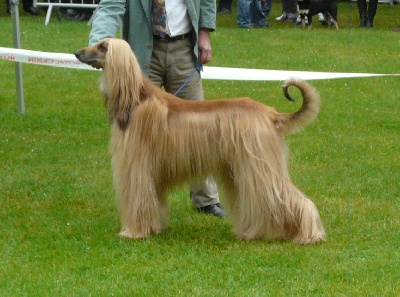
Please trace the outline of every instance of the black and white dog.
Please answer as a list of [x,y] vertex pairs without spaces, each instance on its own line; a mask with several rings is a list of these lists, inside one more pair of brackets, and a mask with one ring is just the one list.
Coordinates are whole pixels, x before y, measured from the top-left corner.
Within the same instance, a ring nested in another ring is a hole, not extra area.
[[302,27],[305,27],[305,19],[307,16],[308,22],[308,27],[311,28],[312,24],[312,16],[316,15],[319,13],[323,13],[325,19],[328,23],[329,28],[332,24],[337,29],[339,28],[337,18],[337,5],[335,0],[298,0],[299,12],[300,18],[301,16],[301,21]]

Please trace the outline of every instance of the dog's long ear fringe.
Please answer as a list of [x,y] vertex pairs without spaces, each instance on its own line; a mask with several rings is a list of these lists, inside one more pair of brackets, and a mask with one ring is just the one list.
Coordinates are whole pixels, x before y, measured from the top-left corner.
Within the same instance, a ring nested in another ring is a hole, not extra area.
[[303,80],[291,78],[286,81],[283,86],[283,91],[286,98],[291,101],[294,101],[287,90],[291,86],[295,86],[301,91],[303,99],[303,103],[300,109],[296,112],[290,114],[278,113],[275,118],[275,122],[276,126],[281,132],[285,134],[289,134],[298,132],[308,125],[314,121],[317,116],[320,108],[320,96],[317,90],[312,86]]
[[107,98],[106,105],[108,116],[111,122],[115,120],[119,124],[120,128],[124,130],[129,123],[131,114],[133,108],[140,103],[140,94],[144,84],[141,69],[128,43],[123,40],[117,39],[109,39],[108,51],[107,51],[104,71],[103,76],[103,84],[107,86],[103,89],[107,90],[106,97]]

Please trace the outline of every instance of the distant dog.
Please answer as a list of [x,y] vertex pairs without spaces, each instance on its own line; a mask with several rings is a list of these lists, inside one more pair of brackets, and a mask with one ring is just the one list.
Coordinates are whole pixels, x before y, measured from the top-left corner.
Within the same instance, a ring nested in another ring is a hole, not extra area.
[[301,19],[302,27],[305,28],[305,16],[308,20],[308,26],[311,30],[312,24],[312,17],[319,13],[323,13],[324,17],[327,22],[330,28],[332,24],[337,29],[339,28],[338,24],[337,13],[337,5],[335,0],[298,0],[299,12]]
[[287,166],[288,149],[283,134],[298,132],[315,119],[319,110],[320,98],[318,92],[306,82],[296,79],[287,80],[283,87],[286,98],[292,100],[288,92],[289,86],[296,86],[302,92],[303,104],[299,111],[292,113],[280,113],[269,107],[248,98],[240,98],[206,101],[195,101],[183,100],[163,91],[145,77],[129,45],[121,39],[104,39],[96,45],[79,50],[75,54],[80,61],[98,68],[103,68],[102,85],[108,117],[111,123],[111,142],[110,146],[115,185],[122,226],[120,236],[128,238],[144,238],[161,231],[167,224],[167,192],[186,181],[204,180],[207,176],[213,176],[225,191],[223,202],[232,220],[235,234],[242,239],[264,238],[269,239],[292,239],[299,244],[311,244],[325,239],[325,232],[316,206],[290,182]]

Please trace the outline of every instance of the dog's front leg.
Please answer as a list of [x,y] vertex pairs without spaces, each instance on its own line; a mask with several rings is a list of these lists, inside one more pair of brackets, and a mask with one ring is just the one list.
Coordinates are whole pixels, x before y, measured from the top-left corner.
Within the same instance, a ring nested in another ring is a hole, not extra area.
[[122,230],[119,235],[126,238],[144,238],[160,232],[166,221],[166,204],[163,191],[158,190],[155,185],[154,180],[148,171],[149,166],[146,166],[145,158],[138,159],[132,156],[131,150],[121,149],[121,146],[116,145],[113,154],[112,163],[117,200],[117,202],[121,218]]
[[305,15],[303,14],[301,14],[301,24],[302,28],[305,28],[306,24],[305,26]]
[[128,238],[145,238],[160,232],[163,226],[166,222],[166,212],[165,199],[159,199],[152,180],[150,177],[140,176],[133,174],[128,178],[126,185],[121,185],[120,194],[118,198],[118,202],[121,216],[122,230],[119,234],[121,237]]
[[308,16],[307,15],[308,21],[308,29],[311,30],[312,28],[312,15],[310,12]]

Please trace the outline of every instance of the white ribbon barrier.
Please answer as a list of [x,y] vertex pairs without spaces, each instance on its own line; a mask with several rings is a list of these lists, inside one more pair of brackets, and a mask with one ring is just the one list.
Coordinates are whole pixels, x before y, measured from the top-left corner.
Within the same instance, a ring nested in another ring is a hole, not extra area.
[[[236,80],[271,81],[282,81],[292,77],[300,78],[306,80],[334,79],[339,78],[363,77],[382,76],[399,76],[400,74],[385,74],[363,73],[346,73],[324,72],[296,71],[270,70],[235,68],[203,66],[202,79]],[[6,60],[10,61],[58,67],[69,68],[92,70],[97,70],[77,60],[75,56],[71,54],[57,53],[43,52],[28,50],[0,47],[0,60]]]
[[43,52],[28,50],[9,48],[0,47],[0,59],[16,62],[28,63],[33,64],[52,66],[56,67],[71,68],[81,69],[96,70],[92,67],[77,60],[75,56],[71,54],[55,53],[47,52]]

